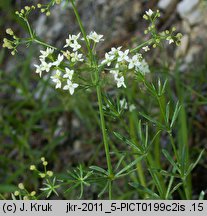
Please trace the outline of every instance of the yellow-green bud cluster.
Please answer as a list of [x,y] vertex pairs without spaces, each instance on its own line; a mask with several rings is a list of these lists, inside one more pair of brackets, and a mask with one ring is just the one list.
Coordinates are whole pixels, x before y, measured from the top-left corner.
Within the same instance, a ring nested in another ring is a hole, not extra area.
[[38,172],[38,174],[41,178],[52,177],[53,176],[53,172],[49,170],[49,172],[46,168],[46,167],[48,164],[48,163],[45,158],[46,157],[41,157],[42,164],[44,167],[45,172],[42,172],[37,169],[35,165],[30,165],[30,170]]
[[44,5],[39,3],[38,5],[37,3],[37,6],[40,10],[41,12],[46,14],[46,16],[50,16],[50,13],[51,15],[49,8],[50,10],[50,4]]
[[14,12],[17,13],[15,14],[22,18],[24,19],[29,15],[32,10],[35,10],[35,6],[33,5],[31,6],[26,6],[22,9],[19,11]]
[[4,38],[3,41],[3,46],[4,48],[13,49],[13,45],[11,41],[6,38]]
[[6,48],[10,50],[14,50],[10,52],[12,53],[10,54],[15,55],[16,51],[16,48],[18,44],[18,39],[15,35],[12,29],[11,28],[7,28],[9,29],[6,29],[6,34],[7,34],[13,38],[13,40],[10,40],[6,38],[3,39],[3,48]]

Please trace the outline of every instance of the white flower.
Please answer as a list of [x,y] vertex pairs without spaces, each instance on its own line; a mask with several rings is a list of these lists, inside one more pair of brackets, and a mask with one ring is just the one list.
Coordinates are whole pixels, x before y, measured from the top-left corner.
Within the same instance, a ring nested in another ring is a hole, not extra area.
[[174,43],[174,40],[173,39],[169,39],[169,44]]
[[122,47],[121,46],[117,48],[112,47],[110,52],[108,53],[111,55],[115,55],[113,56],[118,55],[118,51],[120,51]]
[[136,110],[136,106],[133,104],[132,103],[129,107],[129,111],[131,112],[135,110]]
[[79,38],[81,33],[80,33],[76,35],[72,35],[71,38],[72,40],[77,41]]
[[70,33],[68,39],[66,39],[66,45],[63,47],[65,48],[69,46],[71,46],[72,42],[74,41],[75,42],[76,40],[76,43],[80,36],[80,32],[78,35],[70,35]]
[[71,36],[70,34],[68,39],[66,39],[66,43],[64,47],[65,48],[70,46],[72,42]]
[[121,109],[127,109],[128,107],[128,106],[127,102],[125,98],[124,97],[121,101],[120,99],[120,105]]
[[47,48],[46,51],[44,51],[40,50],[40,51],[42,55],[39,56],[40,59],[45,60],[46,56],[47,57],[54,52],[54,49],[50,48]]
[[41,78],[42,72],[43,70],[41,65],[35,65],[37,64],[33,65],[36,67],[36,74],[37,72],[40,76]]
[[41,70],[44,71],[49,72],[51,67],[52,67],[52,63],[46,63],[45,61],[41,60],[41,65],[39,66],[43,69]]
[[53,76],[51,76],[52,81],[55,83],[56,83],[56,89],[59,88],[61,88],[61,80],[60,82],[61,71],[57,70],[55,75]]
[[51,64],[58,67],[62,61],[63,61],[64,57],[63,55],[59,54],[57,60]]
[[112,75],[113,74],[115,81],[118,77],[119,71],[117,70],[111,70],[109,71]]
[[71,43],[70,45],[71,49],[72,47],[74,52],[81,48],[81,45],[76,41],[73,42],[75,43]]
[[63,78],[67,78],[71,80],[74,73],[74,70],[71,70],[67,68],[65,68],[65,72],[66,72],[63,76]]
[[56,89],[61,88],[61,81],[57,78],[52,79],[52,81],[57,84],[56,85],[55,87]]
[[145,52],[149,51],[150,50],[149,46],[146,46],[142,48]]
[[146,10],[146,14],[150,17],[152,16],[154,12],[150,9],[147,11]]
[[109,55],[108,53],[105,53],[105,59],[100,63],[103,64],[107,64],[107,66],[110,66],[112,61],[113,61],[114,57],[113,55]]
[[101,41],[104,41],[104,39],[102,39],[103,35],[99,35],[94,31],[92,32],[90,32],[90,33],[87,37],[97,43]]
[[117,83],[117,87],[120,88],[122,86],[126,88],[126,86],[124,82],[124,78],[122,75],[119,79],[118,76],[116,79]]
[[149,66],[145,60],[146,59],[143,59],[138,66],[136,66],[139,71],[143,74],[148,73],[150,72],[149,67]]
[[73,95],[75,88],[77,88],[79,85],[75,83],[72,83],[71,80],[68,79],[67,82],[67,86],[66,84],[63,88],[63,90],[69,90],[70,94]]
[[132,59],[129,60],[129,64],[128,69],[133,69],[131,68],[137,67],[141,64],[140,61],[140,56],[141,55],[137,54],[133,56]]
[[81,62],[85,59],[82,59],[82,54],[78,54],[78,52],[74,52],[76,53],[72,53],[70,54],[71,60],[71,62],[74,62],[79,61]]
[[119,56],[117,60],[119,62],[125,61],[123,60],[128,61],[129,59],[128,55],[129,53],[129,49],[125,50],[127,51],[121,52],[123,51],[118,51],[118,54]]

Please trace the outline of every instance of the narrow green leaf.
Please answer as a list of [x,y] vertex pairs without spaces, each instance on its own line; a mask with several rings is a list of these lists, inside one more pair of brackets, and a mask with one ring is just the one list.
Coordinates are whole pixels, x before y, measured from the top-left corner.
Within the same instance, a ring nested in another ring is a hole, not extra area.
[[120,134],[116,132],[114,132],[114,135],[119,139],[128,145],[133,148],[140,154],[142,153],[141,149],[135,144],[131,141],[125,137]]
[[117,177],[116,176],[116,180],[117,178],[121,178],[125,176],[129,176],[129,175],[137,170],[137,168],[131,170],[130,171],[120,175]]
[[146,123],[145,135],[145,139],[144,148],[146,149],[148,145],[148,125]]
[[199,200],[204,200],[205,192],[203,191],[202,190],[199,196]]
[[160,123],[154,119],[147,115],[141,112],[139,112],[139,114],[149,121],[156,125],[160,128],[164,130],[165,130],[165,126]]
[[68,188],[64,193],[68,193],[79,186],[80,183],[78,181],[76,184]]
[[142,143],[143,139],[142,134],[142,129],[141,120],[139,120],[138,125],[138,134],[141,141]]
[[204,148],[200,153],[196,161],[190,165],[187,172],[186,171],[186,175],[187,177],[190,173],[196,166],[200,160],[205,150]]
[[162,92],[161,90],[161,94],[162,96],[165,92],[166,87],[168,80],[166,79],[163,85]]
[[160,196],[151,190],[143,186],[138,183],[133,182],[128,184],[130,185],[138,190],[151,196],[152,197],[148,197],[151,198],[160,199]]
[[101,173],[107,176],[108,176],[108,172],[102,168],[97,166],[90,166],[89,168],[96,171]]
[[108,180],[105,186],[98,195],[99,198],[104,194],[107,189],[109,185],[109,181]]
[[173,114],[172,121],[171,120],[170,128],[172,128],[174,124],[176,119],[177,119],[178,114],[181,108],[181,106],[179,106],[179,100],[176,104],[175,110]]
[[165,115],[167,123],[169,123],[169,119],[170,107],[170,102],[168,102],[166,108],[166,117]]
[[145,155],[141,156],[140,156],[135,160],[129,164],[124,168],[118,172],[115,176],[116,177],[117,177],[123,173],[128,170],[135,165],[145,157]]
[[113,170],[117,171],[119,168],[126,155],[122,155],[119,160],[117,164],[116,165],[115,169]]
[[167,150],[163,149],[162,148],[162,152],[167,160],[171,163],[171,165],[177,169],[178,171],[179,173],[180,171],[180,170],[177,165],[174,161],[172,157],[170,155]]
[[164,170],[160,170],[160,174],[164,175],[165,176],[171,177],[180,178],[180,175],[174,173],[168,172]]
[[179,183],[174,187],[173,188],[170,193],[171,196],[180,186],[182,186],[183,183],[181,182]]

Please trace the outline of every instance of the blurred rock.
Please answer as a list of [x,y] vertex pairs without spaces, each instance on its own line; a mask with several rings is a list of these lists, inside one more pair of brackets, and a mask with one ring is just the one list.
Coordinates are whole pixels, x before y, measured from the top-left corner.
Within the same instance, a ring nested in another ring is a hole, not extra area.
[[185,58],[185,62],[188,64],[192,63],[195,59],[195,56],[199,56],[197,55],[201,52],[202,48],[202,47],[198,45],[193,45],[195,46],[191,46],[188,52],[186,57]]
[[195,9],[198,5],[200,1],[201,0],[184,0],[180,2],[177,7],[177,11],[181,17],[183,17],[187,15],[193,11],[191,10],[195,10]]
[[195,9],[197,10],[191,12],[190,14],[185,17],[189,22],[191,25],[194,25],[201,22],[202,20],[202,13],[201,9],[197,8],[199,9]]
[[182,21],[182,26],[181,27],[183,31],[184,32],[190,34],[191,30],[191,26],[190,26],[189,22],[188,22],[185,20]]
[[176,58],[178,58],[184,56],[185,56],[186,53],[188,48],[189,42],[189,36],[188,35],[184,35],[181,41],[181,44],[176,51],[176,56],[175,54]]
[[178,1],[179,0],[160,0],[158,3],[158,7],[163,10],[166,11],[167,11],[175,5]]

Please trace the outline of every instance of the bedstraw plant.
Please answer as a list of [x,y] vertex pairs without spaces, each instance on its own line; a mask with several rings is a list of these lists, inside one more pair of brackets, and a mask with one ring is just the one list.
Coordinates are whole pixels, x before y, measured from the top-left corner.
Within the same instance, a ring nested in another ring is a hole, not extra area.
[[[73,10],[80,29],[75,35],[69,34],[65,41],[65,46],[57,48],[40,39],[33,29],[29,21],[30,14],[34,10],[38,9],[47,16],[52,16],[51,7],[55,4],[60,4],[61,0],[52,0],[47,4],[37,4],[37,6],[27,6],[16,14],[19,18],[25,22],[28,32],[28,38],[19,38],[10,28],[6,30],[8,37],[4,39],[3,47],[8,48],[12,55],[18,54],[18,47],[21,45],[29,46],[34,43],[38,44],[43,47],[40,51],[39,60],[34,66],[36,72],[40,79],[44,76],[48,77],[54,85],[57,90],[67,92],[68,96],[75,94],[83,90],[95,90],[99,109],[100,129],[102,133],[103,147],[105,152],[107,168],[105,168],[94,165],[87,168],[81,165],[76,169],[69,171],[68,175],[60,180],[54,176],[53,172],[46,170],[47,163],[43,157],[42,161],[44,168],[44,172],[38,171],[35,165],[31,165],[30,169],[38,173],[39,177],[44,179],[42,189],[41,187],[38,196],[35,191],[29,193],[25,188],[23,184],[19,184],[19,190],[15,191],[14,195],[20,199],[34,199],[43,198],[44,194],[47,199],[52,193],[58,194],[62,187],[66,194],[78,188],[80,189],[80,193],[78,197],[81,198],[84,192],[84,188],[92,184],[96,184],[100,185],[99,198],[107,192],[109,200],[115,198],[114,195],[113,185],[121,178],[125,178],[130,187],[134,187],[138,194],[138,198],[149,199],[173,199],[175,194],[179,194],[182,199],[192,199],[191,182],[191,173],[202,156],[202,151],[195,162],[191,163],[189,152],[188,145],[178,146],[174,138],[176,131],[174,128],[177,117],[182,107],[179,101],[175,104],[166,100],[165,93],[167,82],[160,79],[150,81],[151,74],[150,68],[143,55],[153,49],[168,44],[175,46],[179,46],[182,35],[176,32],[176,28],[159,32],[156,27],[157,20],[160,16],[160,12],[149,10],[144,13],[143,17],[149,24],[144,33],[149,35],[149,39],[134,48],[124,49],[121,45],[118,47],[112,47],[110,51],[105,53],[104,59],[100,59],[96,51],[97,44],[104,44],[104,35],[99,34],[93,30],[87,33],[83,25],[74,0],[66,1],[65,4],[71,4]],[[154,118],[152,113],[146,113],[140,107],[136,107],[134,103],[129,103],[131,83],[138,85],[142,85],[144,91],[141,93],[150,95],[157,103],[159,108],[160,118]],[[116,97],[116,99],[112,98],[107,92],[108,84],[117,89],[116,92],[123,91],[128,95],[128,99]],[[110,121],[118,120],[127,131],[123,134],[119,131],[110,132]],[[134,129],[132,133],[129,126],[124,119],[125,112],[130,112]],[[168,147],[164,148],[157,140],[164,133],[167,137]],[[114,139],[116,139],[125,146],[126,151],[119,151],[118,147],[112,144]],[[162,160],[168,161],[168,167],[162,167]],[[117,163],[111,162],[114,154],[117,159]],[[163,155],[165,159],[161,158]]]

